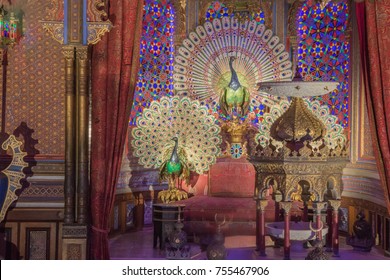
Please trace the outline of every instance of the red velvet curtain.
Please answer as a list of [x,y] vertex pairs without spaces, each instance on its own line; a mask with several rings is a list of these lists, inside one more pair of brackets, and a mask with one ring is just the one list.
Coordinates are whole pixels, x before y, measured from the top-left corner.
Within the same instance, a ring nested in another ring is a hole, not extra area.
[[390,214],[390,204],[389,200],[390,194],[390,1],[384,0],[365,0],[365,2],[356,4],[356,9],[360,42],[360,46],[363,76],[364,79],[367,105],[376,156],[378,169],[380,174],[382,185],[384,189],[385,199]]
[[90,258],[95,259],[109,259],[108,241],[109,219],[113,206],[116,184],[119,174],[131,107],[139,68],[139,51],[142,26],[143,0],[117,0],[109,2],[109,18],[114,26],[92,50],[92,129],[91,160],[91,223],[92,225]]

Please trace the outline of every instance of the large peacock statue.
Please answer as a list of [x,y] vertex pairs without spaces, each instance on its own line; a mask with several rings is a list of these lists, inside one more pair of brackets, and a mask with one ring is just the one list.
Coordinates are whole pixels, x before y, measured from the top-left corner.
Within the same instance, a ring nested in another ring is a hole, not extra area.
[[187,193],[180,189],[180,180],[184,180],[188,182],[191,171],[201,174],[208,170],[212,164],[216,163],[216,159],[220,152],[220,145],[222,141],[220,135],[220,129],[214,116],[209,115],[206,107],[200,105],[199,101],[193,101],[187,97],[181,98],[177,96],[173,97],[163,97],[158,101],[153,101],[150,105],[137,120],[137,127],[132,130],[133,141],[131,142],[134,149],[134,155],[139,157],[139,163],[148,168],[160,168],[160,180],[168,180],[168,190],[160,191],[158,198],[165,203],[176,201],[187,198]]
[[222,89],[222,93],[219,100],[219,104],[222,111],[226,116],[231,116],[233,119],[233,115],[234,108],[238,116],[244,116],[248,113],[249,105],[250,94],[248,89],[244,86],[242,86],[238,78],[237,73],[233,67],[233,62],[237,59],[233,56],[230,56],[229,66],[231,74],[231,78],[230,82],[227,87]]
[[258,92],[258,83],[269,81],[291,81],[293,72],[290,58],[279,38],[273,34],[272,30],[267,29],[263,24],[259,24],[255,21],[240,23],[235,18],[225,17],[221,19],[215,19],[211,22],[207,22],[202,26],[198,26],[195,31],[190,33],[188,38],[184,40],[175,57],[174,74],[174,88],[180,96],[188,96],[192,99],[200,101],[202,105],[206,105],[210,109],[216,111],[220,108],[220,116],[230,117],[233,101],[229,98],[233,89],[237,86],[242,86],[242,91],[239,95],[239,101],[237,105],[244,115],[249,110],[259,115],[255,117],[260,117],[259,113],[260,102],[266,105],[271,105],[275,103],[276,98],[268,94]]

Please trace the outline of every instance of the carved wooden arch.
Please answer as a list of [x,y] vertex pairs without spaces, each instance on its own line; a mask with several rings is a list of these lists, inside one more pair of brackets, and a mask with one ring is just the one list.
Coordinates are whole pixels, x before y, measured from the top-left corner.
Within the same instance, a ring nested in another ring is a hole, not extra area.
[[[256,197],[258,197],[261,199],[265,198],[264,194],[266,190],[270,189],[270,187],[269,183],[272,179],[274,181],[274,185],[272,186],[271,187],[273,192],[277,192],[275,191],[279,190],[279,183],[277,179],[277,176],[273,175],[267,175],[262,181],[261,189],[259,189]],[[257,187],[256,189],[258,189]]]
[[291,179],[289,183],[289,187],[285,189],[285,201],[291,201],[291,195],[295,190],[294,186],[298,185],[300,181],[305,181],[309,183],[309,190],[315,195],[316,201],[321,201],[321,194],[315,186],[317,185],[319,179],[321,178],[314,178],[311,176],[304,175],[302,176],[295,176]]
[[106,5],[107,0],[94,0],[90,1],[87,1],[87,11],[88,21],[93,22],[103,21],[107,20],[108,16],[108,10],[107,3]]
[[[244,0],[240,2],[256,2],[256,5],[260,5],[260,7],[264,13],[265,21],[265,25],[267,29],[272,29],[273,22],[272,21],[273,14],[272,13],[272,1],[267,1],[249,0]],[[200,3],[200,7],[198,17],[200,25],[203,25],[205,22],[205,15],[208,8],[213,2],[217,1],[225,5],[226,6],[236,1],[237,0],[200,0],[199,3]]]

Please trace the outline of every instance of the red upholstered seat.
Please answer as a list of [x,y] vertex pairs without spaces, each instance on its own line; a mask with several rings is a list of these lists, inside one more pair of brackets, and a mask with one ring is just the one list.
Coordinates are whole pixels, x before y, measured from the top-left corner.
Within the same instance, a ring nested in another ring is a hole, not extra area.
[[[185,230],[189,235],[194,234],[214,233],[216,229],[215,214],[219,220],[227,219],[222,229],[225,235],[254,235],[256,228],[256,202],[253,198],[255,183],[255,171],[252,165],[245,160],[221,159],[210,170],[209,190],[208,195],[198,195],[182,201],[174,203],[185,205],[184,212],[184,218]],[[266,220],[274,221],[274,204],[272,200],[266,210]]]

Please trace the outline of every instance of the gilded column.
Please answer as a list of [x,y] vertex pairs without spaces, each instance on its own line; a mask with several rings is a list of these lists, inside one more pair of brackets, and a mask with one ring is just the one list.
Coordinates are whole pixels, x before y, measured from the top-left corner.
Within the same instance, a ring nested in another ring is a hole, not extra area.
[[284,212],[284,258],[285,260],[289,260],[290,258],[290,250],[291,246],[290,241],[290,211],[292,207],[292,202],[281,202],[279,203]]
[[266,236],[265,229],[265,209],[268,204],[268,200],[263,199],[259,199],[258,201],[257,199],[257,209],[256,218],[257,216],[256,223],[256,248],[259,253],[260,256],[266,256],[265,247],[265,234]]
[[65,168],[64,195],[65,204],[64,215],[64,223],[70,224],[75,222],[75,171],[75,130],[76,124],[74,114],[75,110],[74,73],[75,54],[73,46],[65,46],[61,48],[65,59],[65,87],[66,91],[65,106]]
[[338,226],[338,211],[341,204],[341,200],[331,200],[327,201],[329,202],[331,206],[333,211],[332,214],[332,244],[333,256],[338,257],[339,255],[339,245]]
[[[321,211],[326,207],[327,203],[325,202],[315,202],[317,203],[313,203],[313,208],[315,209],[316,213],[316,225],[317,229],[320,228],[321,223],[322,225],[321,216]],[[321,230],[317,232],[318,236],[318,239],[321,240],[322,240],[322,230]]]
[[88,115],[89,111],[88,86],[88,46],[76,46],[77,79],[77,140],[78,149],[77,150],[77,187],[78,185],[77,194],[77,222],[80,224],[84,224],[87,222],[88,212],[89,182],[88,163],[89,158],[88,154]]

